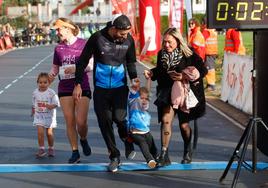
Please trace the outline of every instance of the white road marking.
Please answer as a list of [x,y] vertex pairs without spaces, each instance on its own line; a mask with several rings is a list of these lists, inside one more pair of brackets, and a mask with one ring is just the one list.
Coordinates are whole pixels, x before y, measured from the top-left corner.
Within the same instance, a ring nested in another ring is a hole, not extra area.
[[15,83],[24,77],[36,68],[41,64],[47,59],[53,55],[53,53],[50,54],[41,60],[36,64],[28,70],[21,75],[19,76],[14,80],[10,83],[5,86],[1,91],[0,89],[0,95],[3,93]]
[[244,126],[230,117],[223,112],[217,108],[208,103],[205,104],[207,105],[215,111],[230,121],[236,126],[241,129],[243,130],[246,128]]

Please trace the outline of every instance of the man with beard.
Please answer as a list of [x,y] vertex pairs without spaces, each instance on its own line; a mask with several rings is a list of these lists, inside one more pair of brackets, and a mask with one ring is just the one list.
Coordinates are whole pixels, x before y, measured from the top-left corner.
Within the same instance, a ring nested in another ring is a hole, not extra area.
[[112,122],[116,123],[118,129],[118,133],[125,146],[125,154],[126,158],[130,159],[134,158],[135,154],[133,143],[129,143],[126,121],[128,92],[126,71],[134,85],[140,80],[137,78],[135,46],[133,38],[129,33],[131,29],[131,23],[127,16],[120,14],[114,17],[112,21],[107,23],[107,26],[101,30],[96,32],[90,37],[85,46],[78,62],[75,75],[76,85],[72,96],[77,100],[79,100],[81,96],[81,85],[83,78],[82,76],[90,58],[93,56],[94,60],[93,76],[94,86],[94,91],[93,95],[94,103],[94,109],[97,116],[99,126],[109,153],[110,163],[107,169],[112,172],[116,172],[120,164],[120,151],[117,149],[115,139]]

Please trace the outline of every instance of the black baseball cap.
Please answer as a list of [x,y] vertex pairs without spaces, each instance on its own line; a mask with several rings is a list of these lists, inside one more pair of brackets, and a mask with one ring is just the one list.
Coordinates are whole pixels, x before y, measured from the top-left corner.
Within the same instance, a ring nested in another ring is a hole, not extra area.
[[129,19],[126,15],[120,14],[116,14],[112,20],[111,24],[117,29],[122,30],[127,30],[131,28],[131,23]]

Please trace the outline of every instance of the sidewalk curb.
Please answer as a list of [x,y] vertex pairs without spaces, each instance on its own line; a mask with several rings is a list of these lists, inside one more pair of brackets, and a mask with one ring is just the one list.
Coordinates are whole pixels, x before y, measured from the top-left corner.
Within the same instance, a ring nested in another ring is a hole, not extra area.
[[218,109],[226,115],[243,126],[246,127],[247,124],[250,118],[250,115],[238,109],[223,101],[216,97],[206,96],[206,102],[214,107]]

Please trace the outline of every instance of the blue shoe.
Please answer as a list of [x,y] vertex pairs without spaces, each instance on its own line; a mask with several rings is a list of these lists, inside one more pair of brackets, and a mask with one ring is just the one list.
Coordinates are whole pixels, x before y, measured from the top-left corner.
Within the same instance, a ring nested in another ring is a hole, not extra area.
[[83,140],[80,139],[80,143],[82,147],[84,155],[87,156],[91,155],[91,149],[88,143],[87,139]]
[[73,164],[80,163],[80,155],[78,150],[76,150],[72,152],[72,156],[71,157],[68,161],[68,163]]

